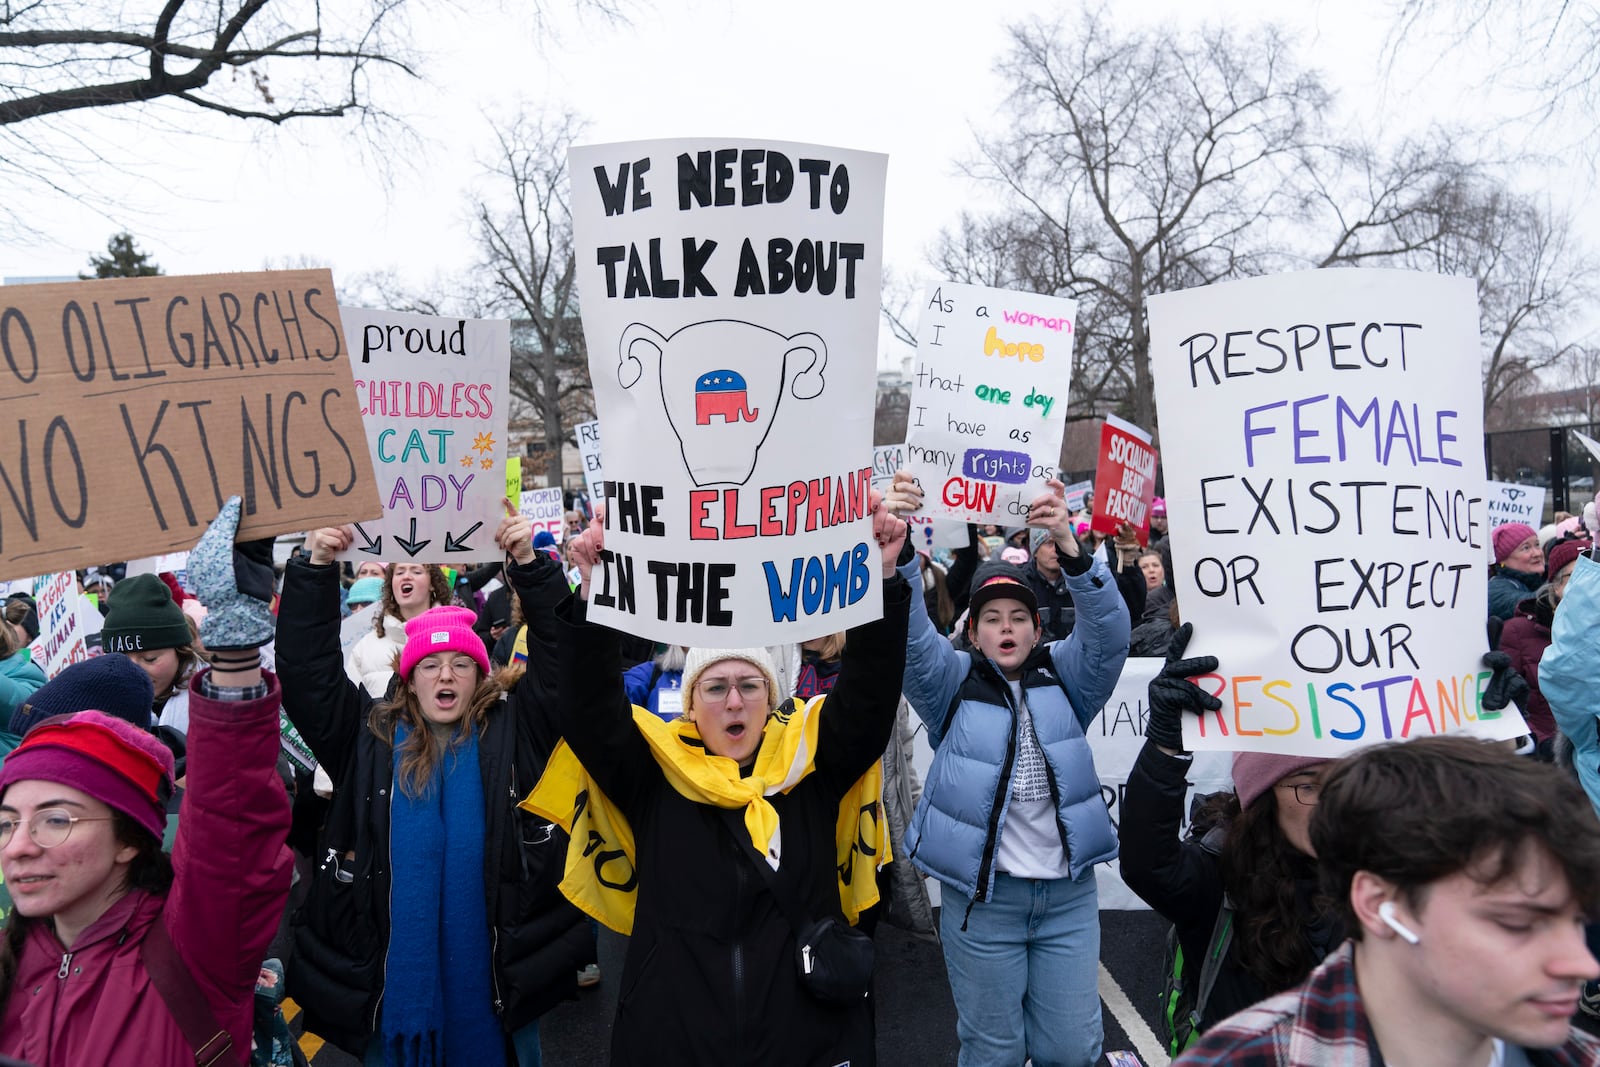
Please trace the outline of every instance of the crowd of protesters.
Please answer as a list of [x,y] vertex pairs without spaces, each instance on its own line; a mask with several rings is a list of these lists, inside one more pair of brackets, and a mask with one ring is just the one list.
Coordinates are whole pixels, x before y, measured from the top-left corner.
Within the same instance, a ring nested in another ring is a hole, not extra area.
[[[1600,1064],[1600,1046],[1573,1023],[1600,1009],[1600,928],[1585,925],[1600,900],[1600,741],[1590,695],[1600,674],[1600,580],[1594,507],[1538,531],[1513,523],[1493,531],[1484,706],[1518,705],[1531,731],[1521,746],[1448,737],[1377,746],[1339,760],[1247,753],[1233,757],[1233,790],[1190,801],[1183,720],[1218,704],[1190,679],[1219,669],[1216,657],[1186,658],[1164,502],[1154,501],[1146,545],[1130,525],[1098,536],[1052,481],[1018,528],[972,526],[958,548],[917,551],[904,521],[922,494],[904,473],[871,506],[883,577],[881,620],[797,645],[717,649],[654,645],[587,619],[588,577],[605,546],[600,517],[569,513],[560,545],[508,510],[495,537],[504,561],[461,571],[426,562],[339,564],[353,528],[318,529],[277,569],[269,542],[234,544],[239,502],[224,507],[179,576],[90,567],[79,580],[103,613],[97,656],[48,678],[28,653],[41,625],[30,597],[12,596],[0,632],[0,909],[0,1055],[37,1065],[210,1062],[291,1065],[300,1055],[277,1008],[287,989],[313,1032],[366,1064],[540,1064],[539,1018],[597,981],[595,920],[629,934],[611,1040],[613,1064],[876,1064],[871,932],[881,919],[940,941],[964,1067],[1078,1067],[1101,1058],[1097,865],[1118,858],[1127,885],[1173,926],[1175,1002],[1164,1021],[1170,1051],[1187,1064]],[[1166,658],[1149,689],[1144,737],[1115,826],[1106,811],[1087,734],[1131,654]],[[933,756],[923,781],[911,770],[910,739],[919,719]],[[942,906],[934,919],[923,877],[939,882]],[[863,804],[879,837],[858,841]]]

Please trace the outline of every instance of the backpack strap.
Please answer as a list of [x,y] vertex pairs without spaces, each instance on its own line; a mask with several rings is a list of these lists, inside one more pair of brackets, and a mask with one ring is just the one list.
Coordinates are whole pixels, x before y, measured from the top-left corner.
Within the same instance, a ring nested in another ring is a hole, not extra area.
[[141,958],[152,983],[193,1051],[196,1067],[208,1067],[225,1062],[232,1049],[232,1035],[218,1024],[192,974],[177,952],[165,924],[163,911],[150,926],[141,945]]
[[784,889],[777,880],[777,873],[750,843],[748,837],[743,835],[743,822],[739,809],[718,809],[721,823],[733,837],[736,849],[752,863],[793,930],[797,939],[803,938],[811,923],[795,894]]
[[1219,975],[1222,962],[1230,947],[1233,934],[1234,907],[1225,893],[1222,906],[1219,911],[1202,965],[1197,988],[1195,1003],[1190,1020],[1196,1031],[1200,1028],[1204,1012]]

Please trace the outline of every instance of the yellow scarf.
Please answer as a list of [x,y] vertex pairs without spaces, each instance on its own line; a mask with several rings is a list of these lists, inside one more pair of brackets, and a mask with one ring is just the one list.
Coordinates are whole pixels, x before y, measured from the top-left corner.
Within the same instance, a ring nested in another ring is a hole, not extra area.
[[[823,695],[804,702],[788,701],[768,718],[751,775],[742,778],[736,761],[707,752],[693,723],[681,718],[668,723],[637,705],[632,716],[669,784],[688,800],[729,809],[744,808],[744,824],[752,843],[776,870],[781,862],[782,839],[779,815],[766,798],[790,790],[813,771]],[[634,838],[624,814],[598,789],[564,740],[558,744],[539,782],[519,806],[561,825],[570,836],[561,890],[576,906],[610,928],[627,935],[632,932],[637,888]],[[841,800],[836,829],[836,863],[842,912],[852,925],[862,911],[878,901],[876,869],[891,860],[889,837],[881,806],[882,764],[876,760]]]

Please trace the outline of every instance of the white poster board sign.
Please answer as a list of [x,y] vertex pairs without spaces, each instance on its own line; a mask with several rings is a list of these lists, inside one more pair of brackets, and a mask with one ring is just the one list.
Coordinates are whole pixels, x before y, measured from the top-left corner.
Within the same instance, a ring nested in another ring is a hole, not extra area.
[[341,620],[340,631],[340,645],[342,653],[347,656],[356,643],[367,633],[373,633],[379,607],[376,602],[360,608]]
[[[1545,487],[1502,482],[1490,480],[1487,484],[1487,512],[1490,530],[1507,523],[1520,522],[1537,529],[1542,526],[1546,493]],[[1485,537],[1489,543],[1492,556],[1492,539]]]
[[519,512],[530,520],[533,537],[542,531],[550,533],[558,544],[562,542],[564,534],[563,490],[559,487],[546,487],[532,490],[523,490],[520,495]]
[[962,521],[1018,525],[1025,520],[1030,503],[1057,474],[1072,370],[1075,302],[1067,299],[943,282],[926,290],[920,321],[907,436],[908,467],[924,491],[923,513]]
[[354,308],[340,308],[355,384],[384,512],[382,520],[357,523],[354,544],[336,557],[342,560],[437,561],[451,565],[502,558],[493,536],[503,515],[509,405],[510,323],[504,320],[457,319]]
[[606,551],[594,575],[589,614],[595,621],[660,641],[722,647],[804,640],[875,619],[881,615],[880,568],[868,510],[886,156],[790,143],[694,138],[576,148],[569,155],[578,282],[597,411],[605,430]]
[[[48,677],[53,678],[66,667],[89,658],[86,642],[86,629],[80,607],[81,596],[78,592],[75,573],[59,572],[36,577],[32,581],[32,595],[35,601],[40,635],[28,646],[32,660]],[[96,616],[98,611],[90,607]]]
[[599,420],[592,420],[577,424],[575,429],[586,485],[591,504],[602,502],[604,498],[604,479]]
[[1339,269],[1260,277],[1155,296],[1149,300],[1152,363],[1164,453],[1177,597],[1196,634],[1189,655],[1217,654],[1222,672],[1200,680],[1222,700],[1222,711],[1186,722],[1186,744],[1193,749],[1242,749],[1334,756],[1371,743],[1458,730],[1503,739],[1527,732],[1514,707],[1495,713],[1481,709],[1487,592],[1483,556],[1488,535],[1475,289],[1472,280],[1400,271]]

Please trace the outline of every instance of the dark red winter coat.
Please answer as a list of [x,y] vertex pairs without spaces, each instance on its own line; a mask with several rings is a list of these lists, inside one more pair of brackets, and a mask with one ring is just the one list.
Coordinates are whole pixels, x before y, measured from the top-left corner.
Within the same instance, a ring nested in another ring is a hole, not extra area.
[[48,922],[30,923],[10,995],[0,1018],[0,1053],[40,1067],[136,1063],[153,1067],[193,1067],[195,1056],[143,965],[140,948],[153,923],[165,922],[172,942],[219,1023],[231,1032],[234,1056],[221,1062],[241,1064],[249,1057],[254,993],[262,962],[282,916],[289,891],[292,863],[285,841],[291,821],[288,797],[276,769],[279,747],[279,688],[269,673],[269,694],[259,699],[224,703],[204,697],[198,683],[191,690],[187,783],[173,855],[174,881],[166,897],[135,890],[118,900],[65,951]]
[[1538,741],[1548,741],[1558,730],[1547,702],[1540,692],[1538,673],[1540,660],[1551,643],[1551,627],[1554,609],[1535,598],[1527,598],[1518,603],[1514,614],[1503,626],[1498,647],[1511,658],[1511,664],[1528,682],[1530,693],[1525,711],[1525,721]]

